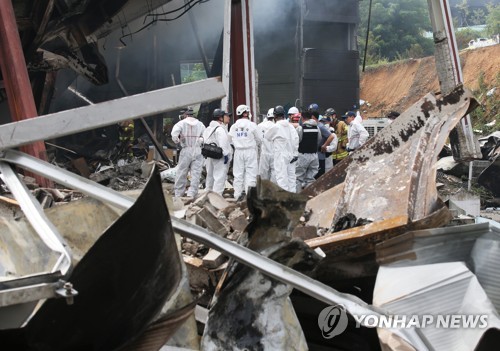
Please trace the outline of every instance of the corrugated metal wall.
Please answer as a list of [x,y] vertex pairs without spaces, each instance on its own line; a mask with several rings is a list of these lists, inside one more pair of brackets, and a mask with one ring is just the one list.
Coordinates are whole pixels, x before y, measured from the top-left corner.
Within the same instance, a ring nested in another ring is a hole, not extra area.
[[319,104],[322,111],[331,106],[343,114],[359,100],[359,55],[356,42],[356,30],[359,14],[359,0],[304,0],[286,1],[282,0],[279,7],[272,8],[256,3],[254,11],[255,49],[256,66],[259,76],[259,85],[258,89],[261,113],[265,113],[269,107],[279,104],[292,106],[296,104],[296,100],[301,99],[296,105],[305,107],[314,102]]

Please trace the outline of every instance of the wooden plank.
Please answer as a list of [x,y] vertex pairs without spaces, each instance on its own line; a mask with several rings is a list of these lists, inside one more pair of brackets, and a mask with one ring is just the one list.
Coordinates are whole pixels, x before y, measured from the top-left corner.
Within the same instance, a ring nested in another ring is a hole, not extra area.
[[408,216],[399,216],[392,218],[372,223],[363,226],[351,228],[346,230],[326,235],[322,237],[307,240],[304,242],[312,248],[322,247],[320,248],[326,252],[331,248],[354,239],[360,239],[364,240],[368,237],[378,234],[397,229],[401,229],[404,231],[408,223]]
[[12,199],[8,197],[2,196],[0,194],[0,200],[6,203],[13,205],[19,206],[19,203],[14,199]]

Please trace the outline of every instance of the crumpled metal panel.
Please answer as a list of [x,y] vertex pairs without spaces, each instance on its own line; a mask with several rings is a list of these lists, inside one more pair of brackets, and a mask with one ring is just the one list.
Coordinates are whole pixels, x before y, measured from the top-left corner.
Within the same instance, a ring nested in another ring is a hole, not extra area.
[[334,221],[348,213],[353,213],[358,218],[366,218],[375,221],[407,215],[410,221],[422,219],[437,209],[437,193],[435,181],[436,172],[435,165],[439,153],[442,149],[450,132],[465,114],[477,106],[471,91],[460,86],[447,96],[439,98],[432,94],[428,94],[400,116],[351,156],[352,160],[347,170],[344,189],[338,203],[339,208],[335,214]]
[[382,307],[393,314],[401,316],[406,315],[408,321],[412,315],[432,315],[436,318],[440,315],[468,315],[472,316],[487,315],[488,328],[437,328],[432,324],[418,330],[435,350],[446,351],[464,351],[473,350],[487,329],[500,327],[500,320],[490,300],[474,275],[463,262],[453,262],[407,267],[381,267],[378,274],[374,292],[373,306]]
[[29,322],[25,328],[0,331],[2,346],[10,350],[117,350],[140,335],[160,312],[162,307],[178,288],[181,277],[181,260],[178,252],[168,211],[162,195],[161,180],[157,173],[150,179],[136,202],[104,232],[75,267],[69,279],[79,293],[70,307],[64,299],[54,299],[46,301]]
[[439,153],[443,147],[450,132],[461,118],[477,106],[471,91],[462,87],[457,87],[452,93],[444,97],[428,94],[403,113],[392,123],[379,132],[364,145],[318,180],[316,186],[305,191],[306,195],[316,195],[326,190],[328,186],[339,184],[344,181],[343,189],[337,198],[333,198],[327,206],[336,208],[332,223],[350,213],[354,214],[357,218],[364,218],[374,222],[395,217],[407,216],[410,222],[420,221],[440,208],[435,183],[436,170],[435,165]]
[[377,262],[385,267],[409,267],[450,262],[466,262],[471,270],[477,277],[480,284],[495,307],[496,311],[500,314],[500,272],[498,268],[500,264],[500,225],[496,222],[481,219],[478,224],[441,228],[409,232],[378,244],[376,248]]

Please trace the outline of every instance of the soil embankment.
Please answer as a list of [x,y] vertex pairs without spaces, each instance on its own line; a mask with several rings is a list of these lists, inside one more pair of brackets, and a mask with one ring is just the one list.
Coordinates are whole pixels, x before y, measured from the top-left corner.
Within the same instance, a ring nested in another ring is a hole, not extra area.
[[[402,112],[412,105],[427,93],[439,91],[439,85],[435,65],[434,56],[420,59],[412,59],[367,69],[361,76],[360,89],[360,98],[371,104],[362,108],[366,117],[376,117],[385,116],[391,110]],[[465,86],[473,90],[478,89],[480,75],[484,74],[484,82],[490,86],[496,86],[496,81],[500,71],[500,44],[495,46],[480,48],[472,50],[465,50],[460,53],[460,57],[464,79]]]

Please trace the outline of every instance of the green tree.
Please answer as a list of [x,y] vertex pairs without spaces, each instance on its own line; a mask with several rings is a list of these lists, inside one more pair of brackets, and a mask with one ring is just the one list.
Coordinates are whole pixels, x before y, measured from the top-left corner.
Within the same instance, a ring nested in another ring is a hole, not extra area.
[[182,83],[194,82],[199,80],[206,79],[207,77],[204,67],[202,63],[197,63],[195,64],[194,64],[192,69],[189,75],[188,75],[182,79]]
[[468,18],[470,14],[469,10],[469,6],[467,2],[467,0],[463,0],[462,3],[456,5],[457,10],[458,8],[459,15],[459,19],[458,26],[461,27],[465,27],[469,26],[468,19]]
[[489,13],[486,19],[487,30],[487,34],[490,36],[499,34],[500,32],[500,5],[493,5],[489,4],[488,6],[487,4],[488,11]]
[[[432,40],[423,36],[423,32],[431,30],[430,22],[426,0],[373,0],[370,30],[370,36],[367,55],[372,60],[376,58],[386,58],[390,61],[415,55],[427,56],[433,54],[433,44]],[[359,28],[359,41],[361,50],[363,56],[365,43],[369,5],[369,1],[362,1],[360,4],[360,10],[361,22]]]
[[474,10],[473,11],[471,15],[471,21],[472,25],[481,25],[485,24],[486,19],[486,15],[485,11],[481,8]]

